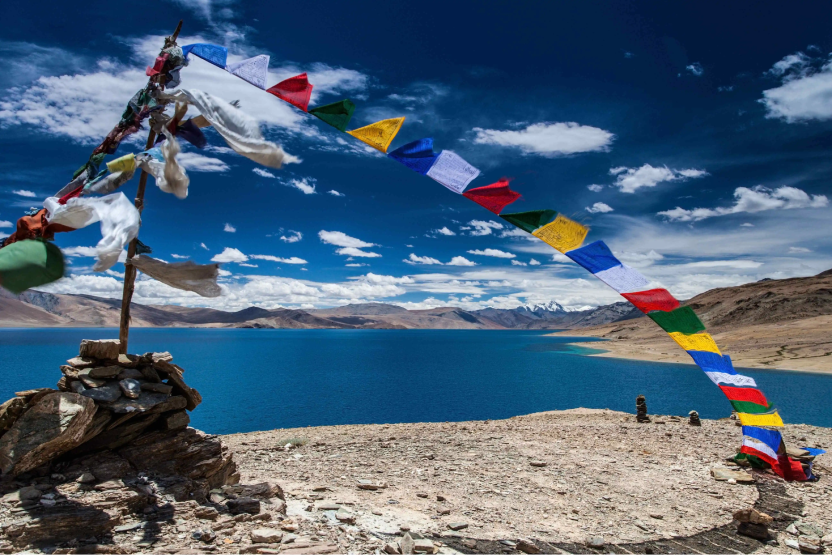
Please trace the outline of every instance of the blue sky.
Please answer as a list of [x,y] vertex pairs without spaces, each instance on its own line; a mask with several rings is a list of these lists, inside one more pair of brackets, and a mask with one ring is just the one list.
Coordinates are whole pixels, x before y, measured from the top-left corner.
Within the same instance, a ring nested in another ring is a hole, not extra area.
[[[390,149],[423,137],[434,137],[436,148],[453,150],[483,171],[472,187],[509,177],[523,197],[506,211],[554,208],[592,227],[589,240],[604,239],[621,258],[683,299],[717,286],[735,285],[761,279],[811,275],[832,267],[831,187],[832,43],[827,24],[832,8],[823,4],[758,3],[754,10],[714,3],[683,7],[667,2],[565,3],[523,2],[290,3],[189,0],[144,2],[141,9],[116,3],[12,2],[3,5],[8,24],[0,32],[0,49],[7,67],[0,78],[0,138],[4,152],[0,166],[0,232],[8,233],[21,212],[59,190],[118,119],[125,103],[146,81],[144,70],[181,17],[185,21],[179,45],[200,41],[227,45],[230,62],[259,54],[270,54],[270,85],[305,70],[315,87],[312,106],[350,97],[358,104],[351,129],[386,117],[408,117]],[[367,301],[393,302],[415,309],[453,304],[473,309],[555,301],[572,308],[616,302],[620,297],[543,243],[516,232],[491,213],[214,66],[195,58],[182,73],[182,87],[204,90],[229,101],[239,98],[242,109],[260,121],[266,135],[303,161],[277,170],[262,168],[230,151],[216,132],[208,131],[209,147],[202,152],[188,146],[182,158],[191,178],[189,198],[181,201],[149,184],[140,238],[163,260],[223,261],[223,297],[206,300],[144,278],[137,285],[137,302],[239,309],[254,304],[268,308],[328,306]],[[93,274],[91,252],[101,235],[96,225],[55,238],[71,259],[71,275],[47,288],[51,291],[121,297],[120,264],[107,273]],[[138,152],[146,134],[141,132],[118,153]],[[122,189],[132,199],[137,178]]]

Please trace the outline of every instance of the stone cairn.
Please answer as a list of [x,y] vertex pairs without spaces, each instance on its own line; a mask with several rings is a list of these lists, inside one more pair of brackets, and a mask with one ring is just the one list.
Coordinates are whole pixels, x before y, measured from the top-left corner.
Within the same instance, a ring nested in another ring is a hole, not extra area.
[[692,426],[701,426],[701,423],[699,415],[697,411],[693,410],[689,412],[689,424]]
[[636,400],[636,416],[637,422],[642,423],[649,423],[650,421],[647,411],[646,399],[644,395],[639,395]]
[[159,540],[160,525],[200,513],[260,514],[260,500],[283,499],[281,488],[267,484],[241,486],[235,462],[227,448],[216,438],[189,427],[189,414],[202,400],[200,394],[183,381],[184,369],[174,364],[169,353],[147,353],[141,356],[119,354],[119,340],[82,341],[79,356],[67,361],[56,389],[47,388],[24,391],[0,405],[0,553],[13,553],[25,548],[60,549],[54,553],[86,552],[123,553],[113,536],[126,530],[143,534],[131,550],[148,548]]

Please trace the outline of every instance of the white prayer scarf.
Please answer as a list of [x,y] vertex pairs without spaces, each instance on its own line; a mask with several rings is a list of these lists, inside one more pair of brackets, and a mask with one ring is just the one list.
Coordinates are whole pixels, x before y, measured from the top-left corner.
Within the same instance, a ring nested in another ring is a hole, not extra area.
[[217,284],[219,264],[200,265],[190,261],[174,263],[168,263],[148,256],[138,255],[128,260],[126,264],[131,264],[143,273],[154,279],[177,289],[194,292],[204,297],[216,297],[222,294],[221,287]]

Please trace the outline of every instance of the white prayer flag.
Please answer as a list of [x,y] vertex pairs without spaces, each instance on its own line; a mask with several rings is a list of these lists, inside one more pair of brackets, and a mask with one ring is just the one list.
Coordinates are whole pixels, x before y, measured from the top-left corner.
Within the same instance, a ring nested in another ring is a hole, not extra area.
[[757,387],[755,380],[753,378],[739,374],[731,374],[720,372],[704,372],[717,386],[721,384],[744,387]]
[[268,76],[269,55],[260,55],[235,63],[227,65],[226,70],[232,74],[264,90],[265,90]]
[[650,283],[644,276],[634,269],[624,264],[619,265],[593,274],[599,279],[619,293],[627,293],[645,290]]
[[456,193],[461,194],[472,180],[479,176],[480,170],[472,166],[459,156],[451,151],[442,151],[438,156],[435,162],[428,171],[426,175]]

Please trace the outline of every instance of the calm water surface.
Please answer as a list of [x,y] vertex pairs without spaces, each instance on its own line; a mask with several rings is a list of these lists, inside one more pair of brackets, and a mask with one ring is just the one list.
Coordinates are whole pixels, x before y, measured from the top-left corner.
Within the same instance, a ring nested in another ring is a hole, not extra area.
[[[347,424],[498,419],[527,413],[578,407],[605,408],[633,412],[637,394],[646,394],[650,413],[686,415],[693,408],[706,418],[720,418],[730,414],[730,404],[696,366],[644,362],[582,356],[592,349],[565,346],[569,338],[545,337],[546,331],[417,330],[354,330],[132,329],[130,352],[171,351],[175,362],[186,369],[186,382],[200,391],[206,401],[191,415],[193,426],[211,433],[231,433],[287,427]],[[1,329],[0,334],[0,402],[17,391],[37,387],[53,387],[60,376],[59,366],[76,353],[81,339],[118,337],[117,329]],[[744,369],[779,408],[785,422],[832,426],[832,411],[827,409],[832,389],[832,375]]]

